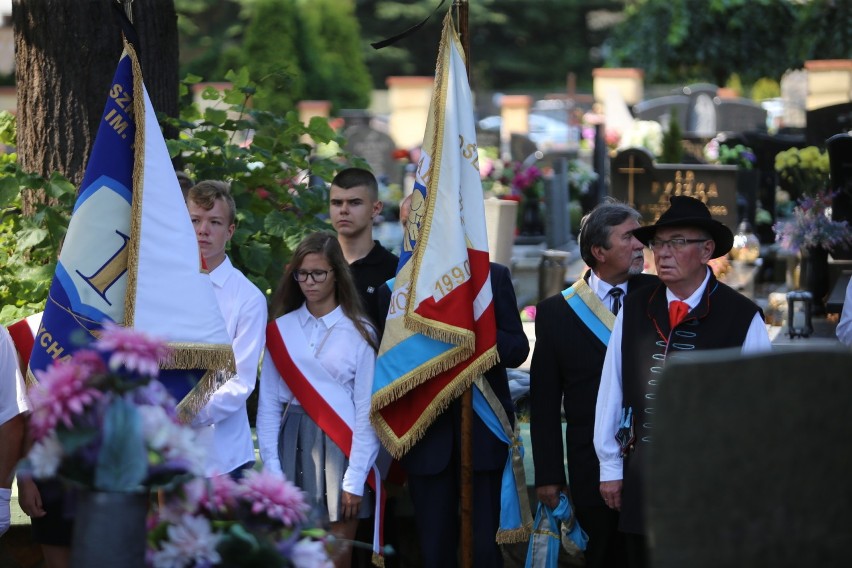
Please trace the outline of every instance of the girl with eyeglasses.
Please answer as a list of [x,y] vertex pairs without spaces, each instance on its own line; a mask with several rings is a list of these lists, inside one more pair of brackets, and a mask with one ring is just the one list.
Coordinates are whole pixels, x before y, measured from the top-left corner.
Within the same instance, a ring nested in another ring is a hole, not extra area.
[[308,236],[298,245],[272,299],[272,320],[267,329],[267,345],[261,370],[257,430],[260,452],[266,469],[284,475],[306,492],[315,514],[329,522],[331,532],[341,544],[333,553],[335,567],[349,567],[351,560],[351,549],[348,544],[355,534],[359,519],[370,516],[370,494],[364,487],[369,483],[376,492],[376,503],[380,502],[380,476],[375,464],[380,444],[368,417],[377,347],[375,332],[366,317],[347,264],[335,235],[319,231]]

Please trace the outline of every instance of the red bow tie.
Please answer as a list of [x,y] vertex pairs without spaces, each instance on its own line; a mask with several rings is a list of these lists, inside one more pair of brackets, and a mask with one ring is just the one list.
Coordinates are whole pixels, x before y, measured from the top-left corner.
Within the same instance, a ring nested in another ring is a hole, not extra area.
[[670,302],[668,307],[669,311],[670,324],[670,328],[673,329],[682,321],[689,311],[689,305],[684,302],[677,300]]

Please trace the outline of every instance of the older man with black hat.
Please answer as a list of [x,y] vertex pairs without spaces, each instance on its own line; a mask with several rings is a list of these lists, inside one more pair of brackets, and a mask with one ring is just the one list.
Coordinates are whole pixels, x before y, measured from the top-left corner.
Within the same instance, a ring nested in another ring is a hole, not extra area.
[[733,235],[727,227],[713,218],[704,203],[691,197],[677,196],[670,199],[670,207],[655,224],[635,229],[633,235],[652,250],[661,284],[640,289],[627,296],[614,325],[605,358],[596,406],[594,444],[600,463],[600,493],[608,506],[620,511],[620,530],[627,533],[628,562],[631,567],[647,565],[648,553],[644,516],[642,480],[644,455],[652,438],[653,401],[658,378],[668,358],[682,351],[703,350],[741,347],[743,354],[770,351],[771,346],[760,308],[750,300],[717,280],[708,266],[709,260],[726,255],[733,245]]

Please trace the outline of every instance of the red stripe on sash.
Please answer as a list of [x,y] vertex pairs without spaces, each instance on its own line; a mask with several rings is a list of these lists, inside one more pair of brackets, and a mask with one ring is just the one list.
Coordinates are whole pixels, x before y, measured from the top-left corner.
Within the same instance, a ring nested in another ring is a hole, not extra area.
[[[348,459],[351,453],[352,431],[349,426],[313,387],[292,359],[275,320],[267,324],[266,347],[281,377],[305,411],[332,441],[341,449]],[[368,473],[367,481],[371,488],[380,495],[379,516],[379,549],[383,546],[383,529],[386,494],[385,490],[377,491],[376,483],[382,483],[377,477],[375,467],[371,467]]]
[[34,346],[35,338],[29,325],[26,319],[22,319],[8,326],[7,328],[18,352],[22,372],[26,377],[26,371],[28,367],[32,350]]

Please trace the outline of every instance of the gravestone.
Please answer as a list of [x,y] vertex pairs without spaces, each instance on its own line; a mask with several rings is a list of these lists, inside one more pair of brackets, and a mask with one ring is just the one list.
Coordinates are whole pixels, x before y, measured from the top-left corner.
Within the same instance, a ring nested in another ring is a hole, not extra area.
[[[836,194],[832,201],[832,221],[846,221],[852,226],[852,137],[848,134],[837,134],[828,139],[826,146],[830,162],[830,172],[831,188]],[[848,260],[852,258],[852,246],[841,249],[837,246],[832,252],[832,258]]]
[[571,241],[571,229],[568,196],[568,160],[564,158],[552,161],[553,176],[546,181],[545,192],[545,234],[548,248],[553,249],[564,247]]
[[676,114],[678,121],[684,131],[684,139],[705,140],[713,137],[720,132],[741,132],[758,129],[766,129],[766,111],[758,104],[746,98],[718,98],[718,86],[702,83],[684,86],[679,93],[642,101],[633,107],[637,119],[658,121],[667,131],[672,114]]
[[730,99],[721,99],[718,104],[717,117],[717,128],[719,132],[741,132],[753,130],[766,130],[767,111],[758,104],[748,99],[742,98],[732,98]]
[[682,94],[674,94],[643,101],[634,105],[634,112],[638,120],[651,120],[659,122],[662,126],[664,131],[668,129],[672,114],[675,114],[680,125],[685,125],[687,121],[687,110],[690,98]]
[[347,128],[342,134],[347,140],[345,149],[353,154],[362,158],[368,163],[375,176],[380,179],[384,178],[390,183],[401,183],[401,169],[392,156],[396,146],[391,136],[361,123]]
[[668,207],[670,196],[683,195],[699,199],[706,204],[712,216],[727,226],[736,233],[738,218],[737,211],[737,166],[725,166],[682,164],[656,164],[648,151],[641,148],[631,148],[620,152],[612,158],[610,172],[611,180],[610,195],[618,200],[629,204],[640,212],[643,224],[653,224]]
[[538,151],[537,145],[530,138],[525,135],[516,133],[512,133],[510,139],[509,147],[512,161],[525,162],[527,159]]
[[500,129],[481,129],[477,128],[476,133],[477,146],[480,148],[500,148],[501,144],[500,139]]
[[852,515],[848,514],[852,496],[852,485],[847,480],[852,467],[852,452],[847,451],[852,429],[848,408],[852,395],[852,353],[844,350],[816,349],[811,346],[757,356],[743,356],[739,349],[694,353],[680,361],[669,361],[661,378],[656,398],[653,443],[649,446],[646,475],[648,528],[653,536],[652,566],[659,568],[738,566],[806,567],[815,566],[848,566],[852,538]]
[[835,134],[846,133],[852,130],[852,102],[829,106],[807,111],[805,133],[807,144],[825,148],[826,141]]
[[706,138],[712,138],[718,132],[717,125],[717,104],[714,100],[718,89],[715,85],[702,83],[684,87],[684,94],[688,97],[687,116],[685,127],[685,132],[693,137]]
[[806,114],[805,110],[807,105],[808,81],[807,72],[803,69],[787,71],[782,77],[780,83],[781,97],[784,102],[784,107],[782,119],[780,126],[785,127],[804,127],[806,123]]

